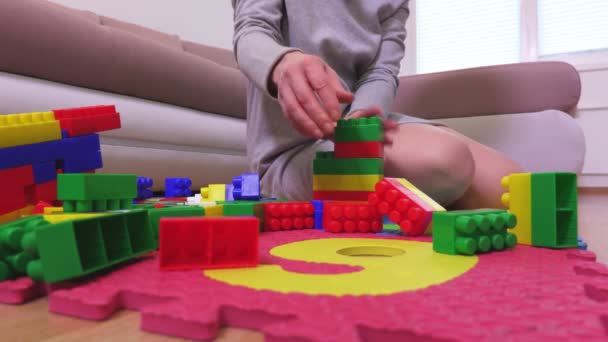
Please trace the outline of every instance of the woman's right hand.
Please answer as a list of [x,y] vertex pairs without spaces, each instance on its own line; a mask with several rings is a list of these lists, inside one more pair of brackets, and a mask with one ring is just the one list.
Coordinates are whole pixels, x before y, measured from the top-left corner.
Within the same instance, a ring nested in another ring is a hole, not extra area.
[[336,72],[319,57],[297,51],[285,54],[276,65],[272,73],[272,80],[277,87],[278,99],[284,114],[296,130],[302,135],[319,139],[332,136],[336,122],[340,119],[342,110],[340,104],[353,102],[353,94],[344,89]]

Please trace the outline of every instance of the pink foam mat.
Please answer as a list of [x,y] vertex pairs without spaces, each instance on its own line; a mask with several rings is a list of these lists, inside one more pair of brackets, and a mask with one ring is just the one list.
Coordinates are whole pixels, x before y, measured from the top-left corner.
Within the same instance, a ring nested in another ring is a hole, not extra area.
[[[50,296],[50,310],[56,313],[97,320],[108,318],[114,312],[121,309],[139,310],[142,316],[141,327],[147,331],[199,340],[213,339],[221,326],[228,326],[255,329],[264,333],[267,341],[404,341],[515,340],[519,341],[606,340],[608,329],[608,268],[596,263],[592,252],[573,250],[555,250],[518,246],[514,250],[481,255],[478,263],[473,269],[450,281],[420,290],[380,296],[343,296],[284,294],[229,285],[204,276],[201,271],[161,272],[154,258],[145,259],[73,287],[54,291]],[[268,255],[271,248],[289,242],[309,239],[355,237],[373,238],[368,234],[328,234],[318,230],[262,233],[260,243],[261,263],[277,263],[294,272],[326,274],[357,271],[352,267],[291,261]],[[430,238],[417,238],[423,242]]]

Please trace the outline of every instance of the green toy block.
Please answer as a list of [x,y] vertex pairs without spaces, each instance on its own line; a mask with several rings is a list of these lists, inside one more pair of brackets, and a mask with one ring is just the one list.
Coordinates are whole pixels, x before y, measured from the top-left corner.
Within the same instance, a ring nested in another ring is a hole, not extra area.
[[34,259],[27,263],[27,275],[37,281],[43,280],[48,283],[56,282],[83,276],[101,270],[128,260],[156,249],[156,245],[151,234],[146,211],[140,210],[101,216],[40,226],[25,234],[22,239],[22,245],[26,251]]
[[223,207],[223,216],[254,216],[259,218],[260,224],[260,230],[261,232],[263,227],[264,221],[264,202],[254,201],[236,201],[232,202],[224,202]]
[[531,176],[531,198],[532,230],[532,245],[541,247],[560,248],[572,248],[577,247],[578,230],[577,225],[578,216],[577,211],[577,179],[575,173],[533,173]]
[[383,139],[384,132],[382,120],[378,117],[373,117],[369,118],[347,119],[340,119],[337,124],[334,135],[335,139],[335,142],[350,142],[373,141],[382,141]]
[[173,207],[169,207],[153,209],[148,209],[148,214],[150,227],[154,240],[158,245],[159,233],[159,223],[161,218],[166,217],[181,217],[204,216],[205,214],[204,208],[199,206],[175,206]]
[[133,199],[137,197],[137,179],[136,175],[124,174],[59,174],[57,182],[57,198],[64,201],[64,212],[96,212],[112,210],[128,209],[132,208]]
[[469,210],[442,212],[433,212],[433,250],[440,253],[455,255],[459,254],[472,255],[490,251],[493,250],[498,251],[514,247],[517,242],[516,236],[506,230],[514,227],[517,223],[516,218],[513,214],[508,213],[504,210],[486,209],[479,210]]
[[317,152],[313,164],[313,173],[316,174],[339,175],[355,175],[378,174],[384,174],[384,160],[380,158],[334,158],[334,152]]

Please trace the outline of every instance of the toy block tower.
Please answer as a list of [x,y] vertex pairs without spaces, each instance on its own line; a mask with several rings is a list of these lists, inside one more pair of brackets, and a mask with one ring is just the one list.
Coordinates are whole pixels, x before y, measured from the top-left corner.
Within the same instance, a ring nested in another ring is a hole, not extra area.
[[382,120],[378,117],[353,119],[339,120],[335,132],[335,152],[318,152],[313,164],[313,199],[318,200],[366,201],[369,194],[374,191],[374,185],[383,178],[383,127]]
[[519,243],[541,247],[560,248],[570,248],[577,247],[577,238],[578,234],[577,223],[577,186],[576,173],[517,173],[503,178],[501,184],[508,192],[502,195],[502,203],[509,208],[509,212],[517,216],[517,224],[512,231],[517,237]]

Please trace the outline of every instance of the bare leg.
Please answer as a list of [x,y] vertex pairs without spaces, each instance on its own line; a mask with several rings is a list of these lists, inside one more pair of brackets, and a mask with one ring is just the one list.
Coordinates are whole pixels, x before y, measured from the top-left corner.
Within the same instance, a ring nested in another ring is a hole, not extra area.
[[452,206],[460,209],[490,207],[501,208],[500,198],[503,191],[500,187],[500,180],[503,176],[515,172],[520,172],[519,166],[507,157],[492,149],[476,142],[448,128],[422,124],[402,124],[394,131],[390,132],[393,144],[385,148],[385,174],[389,177],[402,177],[406,178],[444,206]]

